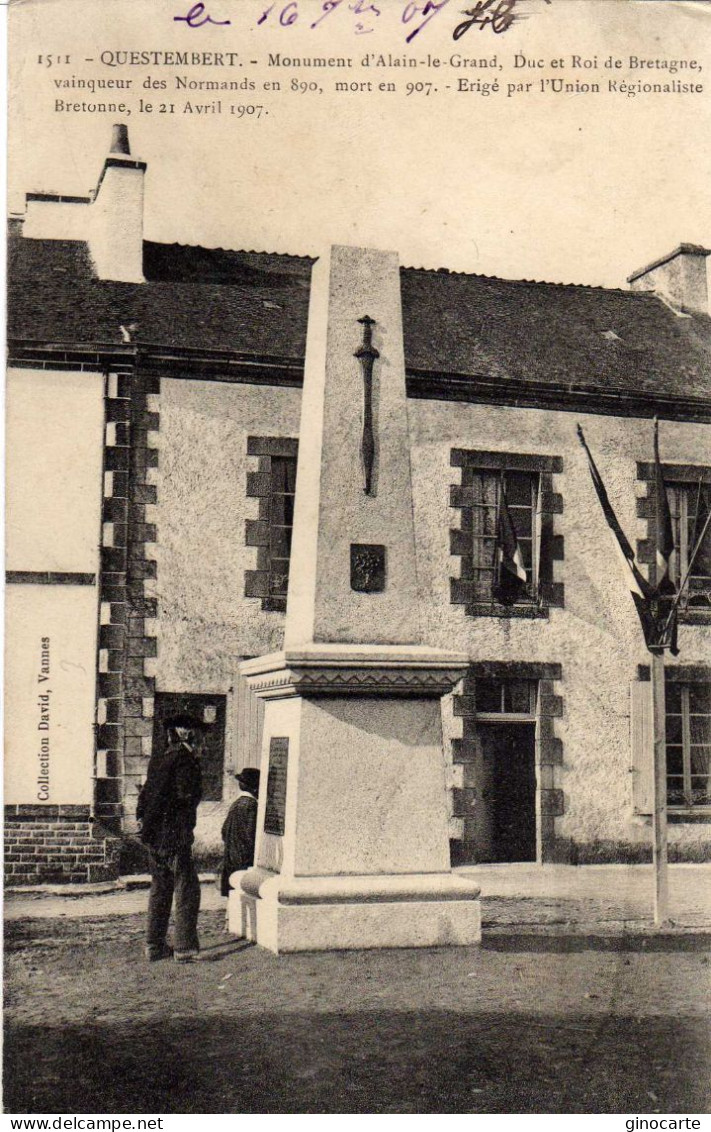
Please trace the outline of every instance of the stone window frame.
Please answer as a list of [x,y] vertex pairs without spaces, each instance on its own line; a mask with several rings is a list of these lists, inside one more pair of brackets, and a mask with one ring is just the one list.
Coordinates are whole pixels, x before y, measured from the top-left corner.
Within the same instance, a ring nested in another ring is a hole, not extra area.
[[[485,721],[490,720],[496,721],[502,717],[512,721],[534,721],[537,717],[538,681],[527,678],[512,677],[509,673],[495,677],[479,673],[476,680],[499,686],[496,689],[500,704],[496,708],[490,706],[481,706],[478,694],[475,689],[476,702],[475,707],[475,714],[477,719]],[[526,687],[527,705],[526,710],[507,707],[507,687],[515,684]]]
[[247,497],[259,499],[258,518],[246,520],[245,535],[246,546],[257,548],[256,569],[245,571],[245,596],[249,598],[260,598],[263,611],[284,613],[286,609],[286,596],[274,595],[271,590],[271,580],[272,568],[270,552],[270,504],[272,477],[272,457],[298,459],[298,438],[248,436],[247,441],[247,457],[256,457],[256,468],[247,472]]
[[564,765],[563,741],[555,733],[555,720],[564,716],[564,698],[555,692],[555,684],[563,680],[562,664],[554,662],[503,662],[482,661],[471,662],[461,685],[461,692],[453,697],[454,716],[462,719],[462,739],[452,739],[452,762],[463,767],[463,787],[453,787],[453,816],[464,821],[462,842],[466,842],[466,822],[476,795],[476,785],[473,779],[473,765],[476,754],[475,746],[476,720],[475,684],[477,678],[536,681],[538,685],[537,702],[535,716],[527,716],[536,723],[537,831],[537,863],[569,863],[572,858],[572,840],[556,836],[556,819],[563,815],[566,807],[564,791],[555,785],[555,767]]
[[[711,684],[711,666],[701,665],[684,665],[677,664],[665,666],[665,682],[686,685],[690,683],[702,683]],[[706,805],[697,806],[667,806],[667,816],[670,824],[711,824],[711,807]],[[648,683],[651,679],[651,670],[649,665],[638,665],[637,676],[639,682]]]
[[[460,526],[450,528],[450,554],[461,558],[460,578],[450,578],[450,603],[456,605],[464,605],[466,615],[511,618],[548,618],[550,608],[564,608],[564,584],[554,581],[554,561],[564,561],[564,537],[557,527],[564,508],[563,495],[553,490],[553,476],[562,474],[564,466],[562,457],[453,448],[450,455],[450,466],[461,468],[461,483],[450,486],[450,507],[460,510]],[[474,599],[472,578],[473,562],[470,533],[473,528],[473,516],[471,486],[467,481],[472,473],[481,471],[516,472],[520,471],[537,474],[539,478],[538,549],[538,601],[507,606],[495,601],[482,601]]]
[[[637,540],[637,560],[648,567],[650,584],[655,585],[657,578],[656,553],[656,517],[654,499],[655,466],[653,462],[637,461],[637,481],[646,484],[646,496],[637,499],[637,517],[646,521],[647,529],[645,538]],[[687,485],[691,488],[698,485],[700,479],[706,485],[711,484],[711,467],[703,465],[675,464],[665,463],[662,467],[665,480],[669,485]],[[687,624],[711,624],[711,606],[708,610],[698,606],[684,607],[680,603],[679,610],[679,622]]]

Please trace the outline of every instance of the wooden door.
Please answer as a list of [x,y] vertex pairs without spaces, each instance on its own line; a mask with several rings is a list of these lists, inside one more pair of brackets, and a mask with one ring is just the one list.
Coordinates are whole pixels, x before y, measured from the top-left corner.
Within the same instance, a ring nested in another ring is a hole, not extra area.
[[153,753],[164,750],[166,745],[166,735],[164,727],[164,720],[176,714],[187,713],[203,721],[207,726],[204,749],[200,760],[203,786],[203,801],[222,800],[225,756],[225,738],[226,696],[186,693],[169,693],[157,692],[155,698],[153,738]]
[[477,723],[480,754],[476,766],[477,791],[474,810],[475,815],[476,859],[482,862],[536,861],[536,786],[535,763],[535,722],[499,722]]

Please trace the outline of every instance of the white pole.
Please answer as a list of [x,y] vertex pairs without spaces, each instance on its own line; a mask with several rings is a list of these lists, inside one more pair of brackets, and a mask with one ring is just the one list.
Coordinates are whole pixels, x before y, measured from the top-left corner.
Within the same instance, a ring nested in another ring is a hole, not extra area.
[[654,887],[654,921],[656,926],[663,926],[668,920],[667,803],[666,752],[665,689],[665,677],[664,654],[660,652],[652,655],[653,740],[654,778],[653,841]]

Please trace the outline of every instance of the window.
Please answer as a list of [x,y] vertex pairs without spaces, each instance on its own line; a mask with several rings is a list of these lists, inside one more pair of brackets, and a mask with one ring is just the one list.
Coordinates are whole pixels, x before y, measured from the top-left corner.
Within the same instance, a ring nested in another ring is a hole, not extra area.
[[292,457],[271,457],[270,489],[268,498],[269,506],[269,595],[272,601],[282,599],[285,609],[288,585],[289,565],[294,508],[296,467],[296,459]]
[[666,745],[667,767],[667,800],[669,807],[685,808],[711,806],[711,682],[678,683],[666,680]]
[[496,559],[499,510],[503,490],[526,571],[526,587],[517,601],[530,603],[537,598],[537,559],[538,543],[536,528],[536,518],[538,507],[539,475],[526,472],[495,472],[476,470],[472,471],[472,577],[475,600],[495,601],[497,564]]
[[[673,525],[675,550],[671,565],[671,576],[677,587],[686,577],[692,553],[702,532],[711,508],[711,485],[707,483],[671,483],[666,485]],[[693,606],[709,606],[711,602],[711,524],[706,532],[693,564],[691,572],[686,582],[680,604],[683,609]]]
[[293,523],[298,442],[288,438],[249,437],[248,442],[248,455],[258,457],[255,470],[247,473],[247,496],[259,499],[258,518],[246,520],[246,544],[257,549],[257,569],[245,571],[245,596],[260,598],[264,610],[282,612],[286,610],[291,542]]
[[[670,561],[670,576],[677,586],[685,579],[693,550],[700,537],[711,508],[711,467],[695,465],[665,464],[663,470],[672,520],[675,549]],[[706,532],[683,590],[679,605],[681,620],[690,623],[708,623],[711,613],[711,526]],[[649,579],[653,584],[657,581],[656,544],[655,466],[652,462],[637,462],[637,479],[646,483],[646,497],[638,499],[637,508],[638,516],[647,520],[646,538],[637,542],[637,561],[649,565]]]
[[477,677],[474,684],[475,703],[477,716],[498,714],[536,716],[536,703],[537,681],[533,680],[502,679]]
[[[460,577],[450,579],[450,601],[465,606],[466,614],[474,616],[521,617],[546,617],[550,606],[563,607],[564,589],[562,582],[554,581],[554,562],[564,560],[564,538],[556,529],[556,517],[563,512],[563,497],[553,490],[553,476],[564,471],[561,457],[453,449],[449,463],[461,469],[461,483],[450,486],[450,505],[460,510],[459,525],[450,531],[450,553],[461,558]],[[506,602],[498,589],[497,547],[502,493],[505,499],[527,580],[512,605]]]

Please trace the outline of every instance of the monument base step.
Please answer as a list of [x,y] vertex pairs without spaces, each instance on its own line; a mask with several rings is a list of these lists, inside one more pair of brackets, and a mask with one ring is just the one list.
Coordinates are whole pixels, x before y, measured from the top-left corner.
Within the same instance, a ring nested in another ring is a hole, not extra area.
[[262,870],[233,874],[229,906],[230,931],[275,953],[327,950],[348,950],[477,945],[481,940],[481,910],[478,887],[450,874],[414,876],[327,878],[282,878],[272,874],[267,880]]

